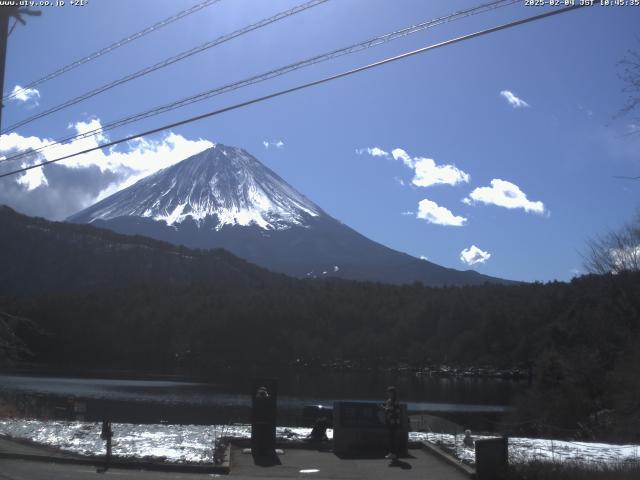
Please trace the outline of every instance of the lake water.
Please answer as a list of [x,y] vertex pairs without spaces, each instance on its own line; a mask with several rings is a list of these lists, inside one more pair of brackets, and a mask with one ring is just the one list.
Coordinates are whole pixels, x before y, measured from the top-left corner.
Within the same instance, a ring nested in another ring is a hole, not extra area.
[[[250,413],[250,377],[228,370],[215,373],[216,382],[61,377],[5,374],[0,376],[0,393],[16,402],[20,410],[33,417],[68,418],[72,412],[89,421],[98,421],[108,415],[113,421],[143,423],[213,424],[248,421]],[[424,412],[445,417],[478,428],[488,422],[497,420],[512,402],[514,395],[526,387],[526,383],[495,379],[433,378],[410,373],[328,372],[287,371],[278,373],[278,396],[279,420],[289,425],[301,424],[302,406],[317,405],[331,406],[334,400],[383,401],[387,385],[397,385],[402,401],[407,403],[410,412]]]
[[[84,455],[98,455],[104,452],[104,443],[100,438],[101,420],[108,415],[114,422],[115,443],[114,455],[118,457],[149,458],[174,462],[211,462],[212,447],[219,435],[249,437],[249,378],[229,371],[215,374],[219,382],[89,378],[0,374],[0,396],[13,401],[30,416],[47,420],[0,419],[0,434],[41,443]],[[498,419],[509,407],[515,394],[527,387],[526,383],[492,379],[434,378],[392,373],[280,372],[278,403],[279,411],[277,435],[283,440],[299,440],[307,435],[311,429],[298,428],[302,406],[313,404],[331,406],[333,400],[359,400],[380,402],[387,385],[395,384],[411,412],[421,412],[462,422],[447,433],[409,433],[413,441],[425,440],[445,445],[461,459],[473,462],[473,450],[462,446],[462,425],[473,430],[491,430],[491,419]],[[523,438],[510,438],[510,461],[519,462],[552,460],[604,465],[638,460],[639,447],[635,445],[616,445]],[[81,423],[55,419],[69,418],[70,411]],[[72,412],[78,404],[84,404],[86,412]],[[474,431],[476,439],[483,438]]]

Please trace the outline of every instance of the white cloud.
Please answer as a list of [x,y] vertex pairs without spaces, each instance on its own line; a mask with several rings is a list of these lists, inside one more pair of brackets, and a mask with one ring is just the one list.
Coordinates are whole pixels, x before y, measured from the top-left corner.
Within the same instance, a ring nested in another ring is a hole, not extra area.
[[490,187],[479,187],[473,190],[467,197],[462,200],[466,204],[471,205],[475,202],[481,202],[487,204],[492,204],[510,209],[521,208],[528,212],[532,212],[541,214],[545,213],[545,208],[543,202],[539,201],[530,201],[522,190],[516,185],[508,181],[497,179],[492,179]]
[[402,214],[400,215],[407,216],[412,216],[416,214],[416,212],[412,211],[405,211],[400,213]]
[[395,148],[397,149],[392,150],[391,154],[395,160],[400,160],[408,167],[413,169],[414,167],[413,159],[407,154],[407,152],[402,149],[398,148]]
[[378,147],[374,147],[372,148],[367,148],[367,152],[371,155],[377,157],[388,157],[389,153],[383,150]]
[[23,89],[20,85],[15,85],[12,91],[12,96],[11,100],[18,101],[24,103],[32,101],[36,106],[39,105],[40,92],[34,88],[27,88]]
[[521,108],[530,107],[530,105],[524,100],[518,97],[512,92],[508,90],[502,90],[499,94],[507,100],[512,107],[517,108]]
[[[453,186],[463,182],[468,183],[470,179],[470,175],[455,166],[451,164],[437,165],[433,159],[422,157],[411,157],[404,149],[397,148],[391,151],[391,156],[396,160],[402,161],[403,164],[414,171],[413,185],[424,187],[440,184],[445,184]],[[356,153],[360,155],[366,152],[371,156],[389,158],[389,153],[377,147],[362,149],[356,149]],[[397,180],[403,186],[406,183],[401,179]]]
[[426,187],[438,184],[445,184],[453,186],[463,182],[468,183],[470,179],[470,175],[459,169],[453,165],[436,165],[433,159],[425,158],[414,158],[415,170],[415,175],[411,183],[417,186]]
[[48,186],[48,181],[43,172],[43,168],[38,168],[34,169],[28,170],[16,179],[17,183],[25,187],[27,191],[31,191],[35,189],[40,186]]
[[[123,144],[120,148],[99,149],[89,153],[68,159],[45,168],[35,168],[8,178],[0,194],[0,201],[31,215],[38,215],[57,220],[74,213],[158,170],[165,168],[214,145],[208,139],[189,140],[170,131],[163,139],[155,140],[140,139]],[[54,159],[97,146],[109,138],[100,131],[102,127],[99,118],[84,122],[78,122],[69,126],[79,133],[97,130],[98,136],[82,138],[65,145],[56,145],[34,154],[3,164],[1,160],[18,152],[30,149],[37,149],[54,141],[33,136],[24,137],[15,132],[0,136],[0,171],[4,172]]]
[[[139,139],[131,141],[126,144],[128,151],[119,151],[113,146],[108,151],[98,150],[65,160],[61,164],[68,168],[86,168],[90,166],[97,166],[102,171],[115,171],[124,168],[129,169],[137,173],[138,177],[145,176],[163,168],[170,166],[181,160],[213,146],[212,142],[200,139],[195,141],[189,140],[170,131],[162,140],[155,140]],[[65,156],[79,151],[96,147],[101,143],[109,140],[107,136],[101,132],[101,123],[99,119],[94,119],[87,122],[81,121],[69,126],[79,134],[97,130],[98,135],[79,139],[67,144],[53,146],[22,160],[22,167],[46,160],[50,160]],[[29,149],[37,149],[45,146],[54,140],[32,136],[24,137],[15,132],[1,136],[0,155],[7,156]]]
[[367,148],[356,148],[355,150],[356,154],[361,155],[365,153],[377,157],[389,157],[389,153],[385,151],[378,147],[369,147]]
[[431,223],[446,226],[462,226],[466,223],[467,219],[463,217],[454,215],[451,211],[444,207],[440,206],[436,203],[428,199],[424,199],[419,202],[418,207],[417,218],[423,219]]
[[411,182],[416,186],[425,187],[440,184],[444,184],[453,186],[463,182],[468,183],[470,179],[470,175],[451,164],[437,165],[433,159],[422,157],[411,157],[407,152],[399,148],[395,148],[391,154],[395,160],[401,160],[405,165],[414,171],[414,177]]
[[285,146],[284,142],[280,140],[274,141],[269,141],[265,140],[262,142],[266,150],[272,147],[280,149],[284,147]]
[[479,263],[485,263],[492,256],[488,251],[484,251],[472,244],[471,247],[462,250],[460,254],[460,260],[464,263],[468,265],[473,265]]

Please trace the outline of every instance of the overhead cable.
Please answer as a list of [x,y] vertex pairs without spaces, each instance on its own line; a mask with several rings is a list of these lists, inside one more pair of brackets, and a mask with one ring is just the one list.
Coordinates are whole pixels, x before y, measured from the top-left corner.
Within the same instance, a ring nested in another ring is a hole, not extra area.
[[522,25],[553,16],[590,6],[589,4],[583,4],[557,9],[515,21],[510,22],[427,46],[378,61],[337,74],[326,77],[236,104],[159,127],[122,138],[54,159],[17,169],[0,175],[0,178],[6,177],[51,164],[108,147],[197,121],[215,116],[274,98],[285,95],[375,68],[393,62],[450,45],[469,40],[492,33]]
[[22,126],[98,95],[113,88],[168,66],[211,48],[253,31],[294,15],[306,10],[324,3],[329,0],[309,0],[307,2],[259,21],[200,45],[130,74],[103,85],[32,116],[22,120],[4,129],[1,133],[7,133],[13,131]]
[[111,44],[110,45],[68,64],[38,79],[31,82],[7,95],[2,99],[3,103],[25,91],[63,74],[97,58],[157,30],[187,16],[203,9],[222,0],[206,0],[152,25],[142,30]]
[[38,148],[17,153],[3,161],[13,160],[34,154],[56,145],[62,144],[102,134],[104,132],[163,113],[217,96],[225,93],[281,76],[296,70],[342,56],[354,53],[402,38],[409,35],[446,23],[493,10],[497,8],[519,3],[520,0],[498,0],[443,16],[431,19],[382,35],[290,64],[241,80],[212,89],[138,113],[116,120],[94,129],[55,140]]

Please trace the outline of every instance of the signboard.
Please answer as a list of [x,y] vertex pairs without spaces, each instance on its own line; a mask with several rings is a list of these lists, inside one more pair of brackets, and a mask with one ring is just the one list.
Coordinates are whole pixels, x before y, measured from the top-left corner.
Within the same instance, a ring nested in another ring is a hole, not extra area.
[[[382,456],[389,452],[389,431],[384,422],[384,412],[380,404],[368,402],[334,402],[333,429],[334,452],[339,455],[347,455],[374,454]],[[406,405],[400,403],[400,423],[397,433],[396,443],[400,452],[406,455],[408,447],[408,430],[409,424]]]
[[501,438],[479,440],[475,440],[476,471],[476,476],[477,480],[498,480],[506,478],[508,466],[508,437],[501,437]]
[[384,416],[380,405],[371,403],[355,402],[341,402],[340,411],[340,423],[343,428],[378,428],[384,425]]

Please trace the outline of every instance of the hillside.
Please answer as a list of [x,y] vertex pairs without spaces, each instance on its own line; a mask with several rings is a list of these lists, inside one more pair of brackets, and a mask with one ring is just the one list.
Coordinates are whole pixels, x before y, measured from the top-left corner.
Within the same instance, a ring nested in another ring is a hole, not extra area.
[[50,290],[63,290],[106,288],[140,285],[186,286],[196,284],[228,288],[280,284],[288,281],[285,277],[248,263],[221,249],[206,251],[191,250],[144,237],[123,235],[91,226],[54,222],[22,215],[5,206],[0,206],[0,263],[4,269],[0,279],[0,292],[25,294]]

